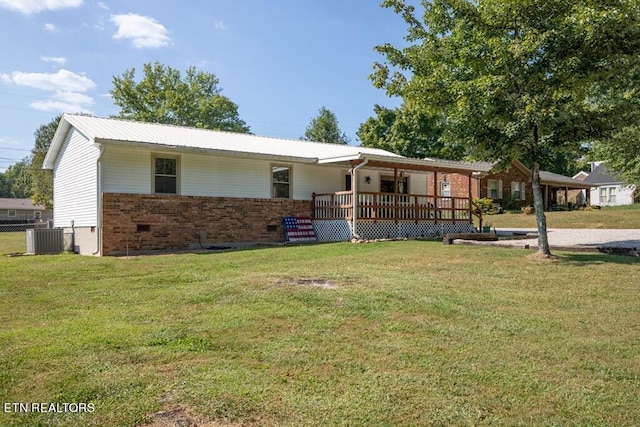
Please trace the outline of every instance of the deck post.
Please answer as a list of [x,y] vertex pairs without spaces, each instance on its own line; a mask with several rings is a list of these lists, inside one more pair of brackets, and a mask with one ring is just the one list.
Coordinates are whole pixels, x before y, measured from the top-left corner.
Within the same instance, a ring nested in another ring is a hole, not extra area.
[[437,224],[438,222],[438,218],[440,215],[440,211],[439,189],[438,180],[438,172],[434,171],[434,202],[435,207],[434,218],[434,223]]

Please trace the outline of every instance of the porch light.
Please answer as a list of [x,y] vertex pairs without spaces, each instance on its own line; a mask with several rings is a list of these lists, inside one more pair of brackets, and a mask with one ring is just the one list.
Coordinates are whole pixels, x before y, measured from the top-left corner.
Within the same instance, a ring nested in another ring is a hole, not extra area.
[[365,182],[368,184],[372,183],[371,182],[371,178],[370,176],[366,176],[365,178]]

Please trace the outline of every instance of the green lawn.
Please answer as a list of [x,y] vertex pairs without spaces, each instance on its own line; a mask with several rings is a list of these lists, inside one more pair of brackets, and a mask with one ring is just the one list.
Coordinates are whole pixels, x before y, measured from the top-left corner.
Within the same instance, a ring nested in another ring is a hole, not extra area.
[[26,232],[4,232],[0,233],[0,255],[25,253],[26,251]]
[[447,246],[434,242],[407,241],[364,244],[343,243],[211,253],[152,256],[126,259],[81,257],[75,255],[0,257],[0,398],[1,402],[92,403],[94,413],[13,413],[0,411],[0,426],[132,426],[151,422],[158,411],[174,409],[216,425],[299,426],[458,425],[480,426],[547,425],[633,426],[640,420],[640,264],[637,258],[586,253],[562,255],[552,262],[529,259],[526,251],[470,246]]
[[[640,229],[640,204],[616,207],[609,207],[585,211],[569,211],[547,212],[546,215],[548,228],[589,228],[604,229],[608,228],[615,229]],[[483,221],[485,225],[489,224],[493,227],[500,228],[510,227],[523,228],[537,228],[536,223],[535,214],[527,215],[519,213],[507,213],[498,215],[485,215]]]

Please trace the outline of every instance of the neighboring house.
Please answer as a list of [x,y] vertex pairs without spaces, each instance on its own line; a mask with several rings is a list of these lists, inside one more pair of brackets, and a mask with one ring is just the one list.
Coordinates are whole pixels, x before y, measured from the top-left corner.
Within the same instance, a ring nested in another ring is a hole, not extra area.
[[[473,187],[476,175],[489,172],[490,165],[429,159],[410,159],[379,149],[273,138],[200,129],[66,114],[61,120],[44,162],[44,168],[53,170],[54,225],[74,233],[75,250],[81,254],[110,255],[146,250],[191,248],[215,243],[284,241],[282,218],[286,216],[311,216],[319,241],[347,240],[353,237],[414,237],[473,230]],[[454,184],[453,177],[467,183],[463,192]]]
[[0,198],[0,222],[5,223],[22,223],[44,221],[52,218],[52,211],[38,204],[34,205],[30,199],[16,198]]
[[626,185],[616,174],[608,170],[604,162],[591,162],[591,173],[582,172],[580,173],[588,175],[584,178],[584,182],[591,185],[590,194],[591,204],[595,206],[616,206],[633,204],[636,190],[635,186]]
[[[533,198],[531,182],[531,171],[519,161],[515,160],[505,171],[492,172],[480,179],[480,197],[492,199],[504,209],[519,209],[525,206],[533,206]],[[540,180],[545,210],[552,210],[554,207],[567,204],[569,200],[569,191],[579,189],[587,189],[591,186],[575,179],[547,171],[540,171]]]

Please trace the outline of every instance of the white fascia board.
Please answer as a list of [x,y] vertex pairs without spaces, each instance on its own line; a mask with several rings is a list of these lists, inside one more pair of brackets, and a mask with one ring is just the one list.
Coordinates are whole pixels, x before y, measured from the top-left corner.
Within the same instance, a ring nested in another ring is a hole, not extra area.
[[42,169],[48,169],[53,170],[54,168],[56,159],[59,153],[67,133],[71,127],[70,123],[63,117],[60,122],[57,128],[42,165]]
[[317,159],[317,163],[320,164],[339,163],[343,162],[347,162],[356,160],[360,160],[364,159],[362,153],[358,153],[356,154],[355,154],[344,156],[324,158]]
[[271,160],[282,162],[303,163],[315,164],[318,160],[315,158],[257,153],[199,147],[182,146],[144,142],[126,141],[103,139],[95,139],[96,143],[108,145],[115,145],[131,147],[139,147],[143,146],[152,150],[161,151],[167,151],[189,153],[197,153],[211,155],[218,155],[224,157],[237,157],[258,159]]

